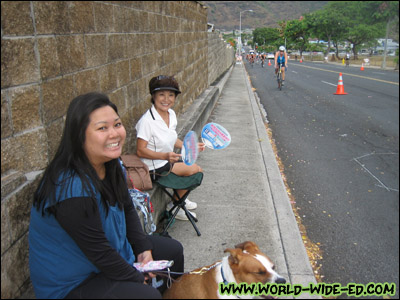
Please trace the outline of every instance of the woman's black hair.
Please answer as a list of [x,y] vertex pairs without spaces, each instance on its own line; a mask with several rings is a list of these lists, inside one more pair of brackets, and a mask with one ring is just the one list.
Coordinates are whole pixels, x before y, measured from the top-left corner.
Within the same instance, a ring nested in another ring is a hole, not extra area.
[[[34,195],[33,204],[37,210],[42,209],[42,216],[46,212],[51,214],[55,214],[55,206],[60,200],[58,195],[63,195],[68,187],[72,177],[79,176],[84,189],[92,199],[92,201],[96,201],[96,190],[102,194],[101,198],[107,213],[109,204],[106,199],[101,181],[86,155],[84,148],[86,130],[90,122],[89,116],[95,110],[105,106],[110,106],[118,114],[117,106],[112,103],[106,95],[100,93],[92,92],[77,97],[71,101],[67,112],[64,130],[58,149],[54,157],[46,169],[43,177]],[[123,203],[129,198],[125,177],[117,158],[105,163],[107,177],[110,181],[116,197],[116,201],[122,210]],[[55,193],[59,185],[62,191]],[[49,209],[45,209],[46,204]]]

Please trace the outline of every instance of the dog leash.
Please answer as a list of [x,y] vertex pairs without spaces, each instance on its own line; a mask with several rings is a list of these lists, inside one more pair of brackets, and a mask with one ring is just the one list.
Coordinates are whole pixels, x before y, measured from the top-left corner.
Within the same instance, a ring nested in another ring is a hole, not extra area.
[[[170,287],[172,283],[180,280],[172,279],[171,274],[174,275],[187,275],[185,274],[192,275],[202,275],[211,270],[222,264],[223,263],[219,261],[209,267],[204,267],[199,270],[200,271],[180,272],[171,272],[169,268],[164,271],[162,270],[150,272],[152,273],[160,276],[167,277],[167,288],[171,288]],[[228,283],[224,277],[223,275],[224,284]],[[164,275],[167,274],[169,275]]]

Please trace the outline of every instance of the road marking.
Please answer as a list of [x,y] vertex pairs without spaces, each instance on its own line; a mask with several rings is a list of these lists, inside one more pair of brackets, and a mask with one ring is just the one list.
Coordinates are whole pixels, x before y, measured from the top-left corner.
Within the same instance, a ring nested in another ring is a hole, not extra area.
[[[341,72],[343,76],[344,75],[351,76],[366,79],[382,82],[391,84],[395,85],[399,85],[399,83],[398,82],[394,82],[383,80],[372,78],[364,76],[357,75]],[[324,69],[313,67],[297,64],[295,65],[311,69],[319,70],[327,72],[337,73],[337,71],[326,70]]]
[[296,74],[298,74],[298,72],[294,71],[290,71]]
[[327,82],[323,81],[322,82],[333,86],[337,86],[337,85]]
[[385,73],[373,72],[371,73],[382,75],[387,75]]
[[379,185],[375,185],[377,186],[385,189],[388,191],[394,191],[399,192],[399,190],[388,187],[372,173],[369,169],[365,167],[365,164],[363,164],[358,160],[360,159],[368,156],[375,155],[397,155],[400,153],[392,153],[394,152],[386,153],[379,153],[371,152],[373,153],[366,154],[362,156],[351,159],[354,160],[356,162],[367,172],[376,180],[378,181]]

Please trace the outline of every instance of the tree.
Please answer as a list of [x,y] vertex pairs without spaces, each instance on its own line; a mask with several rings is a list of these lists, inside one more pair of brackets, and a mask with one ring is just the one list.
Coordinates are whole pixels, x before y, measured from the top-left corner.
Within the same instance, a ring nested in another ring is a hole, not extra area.
[[328,45],[326,50],[325,55],[328,55],[332,45],[336,44],[336,55],[338,58],[338,40],[341,40],[344,33],[346,29],[344,28],[345,22],[341,14],[336,10],[326,6],[324,9],[316,11],[313,13],[306,15],[306,19],[309,24],[310,31],[311,35],[316,37],[320,40],[324,40],[328,42]]
[[263,45],[272,46],[276,49],[278,43],[278,46],[280,41],[279,31],[275,28],[271,28],[265,27],[263,28],[258,28],[253,31],[253,41],[259,45]]
[[387,44],[390,23],[394,20],[399,19],[399,2],[397,1],[376,1],[376,4],[379,6],[373,15],[378,22],[382,21],[386,23],[386,29],[384,49],[384,55],[382,64],[382,68],[386,68],[386,64]]
[[292,43],[293,43],[294,47],[300,51],[300,56],[302,56],[302,52],[307,48],[310,35],[309,25],[305,19],[301,19],[303,20],[291,20],[286,22],[286,25],[284,33],[285,37]]
[[332,10],[341,16],[341,24],[343,21],[343,39],[352,43],[352,50],[354,59],[357,59],[357,55],[358,49],[363,43],[367,43],[379,37],[383,31],[382,23],[377,21],[374,15],[377,9],[377,1],[332,1],[327,5],[327,9]]

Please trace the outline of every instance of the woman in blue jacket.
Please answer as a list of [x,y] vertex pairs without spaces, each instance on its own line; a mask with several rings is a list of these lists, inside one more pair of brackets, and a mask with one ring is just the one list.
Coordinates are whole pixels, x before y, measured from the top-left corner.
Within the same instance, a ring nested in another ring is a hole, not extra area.
[[146,262],[154,260],[174,260],[175,264],[170,271],[183,272],[184,266],[183,249],[180,243],[172,239],[156,236],[148,236],[144,234],[137,214],[129,195],[123,171],[119,162],[126,136],[126,132],[118,113],[117,108],[105,95],[98,93],[90,93],[76,97],[69,105],[64,130],[59,147],[53,159],[47,168],[34,196],[29,233],[29,259],[31,279],[37,298],[143,298],[160,298],[165,285],[158,290],[147,284],[147,279],[155,275],[149,274],[143,275],[132,266],[134,262]]

